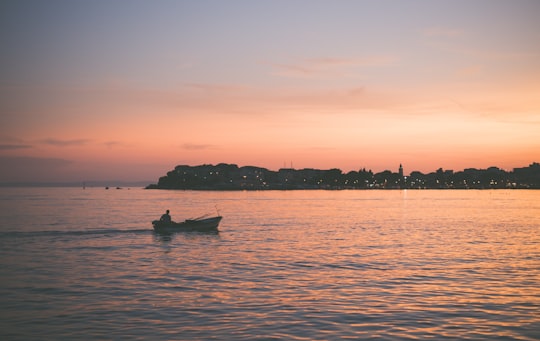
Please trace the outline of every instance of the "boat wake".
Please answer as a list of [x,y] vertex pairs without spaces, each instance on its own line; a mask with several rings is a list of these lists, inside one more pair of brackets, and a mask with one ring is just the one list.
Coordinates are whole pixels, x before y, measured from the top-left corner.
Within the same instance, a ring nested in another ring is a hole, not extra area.
[[29,238],[38,237],[71,236],[78,236],[101,235],[106,236],[110,235],[131,234],[150,234],[154,230],[150,229],[89,229],[87,230],[81,230],[65,231],[55,230],[33,231],[14,231],[0,232],[0,238]]

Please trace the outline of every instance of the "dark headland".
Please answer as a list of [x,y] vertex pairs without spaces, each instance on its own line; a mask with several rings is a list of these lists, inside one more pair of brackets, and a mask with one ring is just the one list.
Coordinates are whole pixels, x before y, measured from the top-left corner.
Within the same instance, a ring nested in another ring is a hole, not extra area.
[[304,189],[456,189],[540,189],[540,164],[535,162],[526,167],[518,168],[508,171],[495,167],[484,169],[469,168],[458,172],[442,169],[426,174],[416,171],[411,172],[409,176],[405,176],[401,164],[396,173],[388,170],[378,173],[374,173],[370,170],[363,169],[346,173],[336,168],[327,170],[282,168],[277,171],[272,171],[265,168],[250,166],[239,167],[234,164],[200,165],[196,166],[180,165],[159,179],[157,184],[147,185],[147,189],[209,190],[281,190]]

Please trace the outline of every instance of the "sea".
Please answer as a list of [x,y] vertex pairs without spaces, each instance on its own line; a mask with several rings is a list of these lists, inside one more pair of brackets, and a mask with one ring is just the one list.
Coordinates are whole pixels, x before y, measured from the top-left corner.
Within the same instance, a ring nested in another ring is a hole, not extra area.
[[[540,190],[334,190],[256,191],[173,191],[136,188],[19,188],[0,188],[0,340],[540,340]],[[224,216],[217,233],[184,232],[166,235],[155,234],[150,224],[169,208],[174,221],[218,214]]]

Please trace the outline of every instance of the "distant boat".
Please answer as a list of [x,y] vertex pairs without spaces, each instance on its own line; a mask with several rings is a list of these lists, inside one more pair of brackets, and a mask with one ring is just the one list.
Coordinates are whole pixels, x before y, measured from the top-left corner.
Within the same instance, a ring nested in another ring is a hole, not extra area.
[[182,222],[166,222],[159,220],[151,221],[155,232],[162,233],[170,233],[184,231],[195,231],[206,232],[217,231],[218,226],[223,216],[214,216],[216,217],[193,219],[189,219]]

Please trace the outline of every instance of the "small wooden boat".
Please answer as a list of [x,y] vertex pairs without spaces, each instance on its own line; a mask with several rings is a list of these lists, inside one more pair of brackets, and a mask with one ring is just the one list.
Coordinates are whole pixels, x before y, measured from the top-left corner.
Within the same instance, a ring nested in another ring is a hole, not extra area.
[[217,231],[218,226],[223,216],[216,216],[208,218],[201,219],[189,219],[182,222],[168,222],[157,220],[151,221],[155,232],[162,233],[170,233],[182,231],[201,231],[199,232]]

